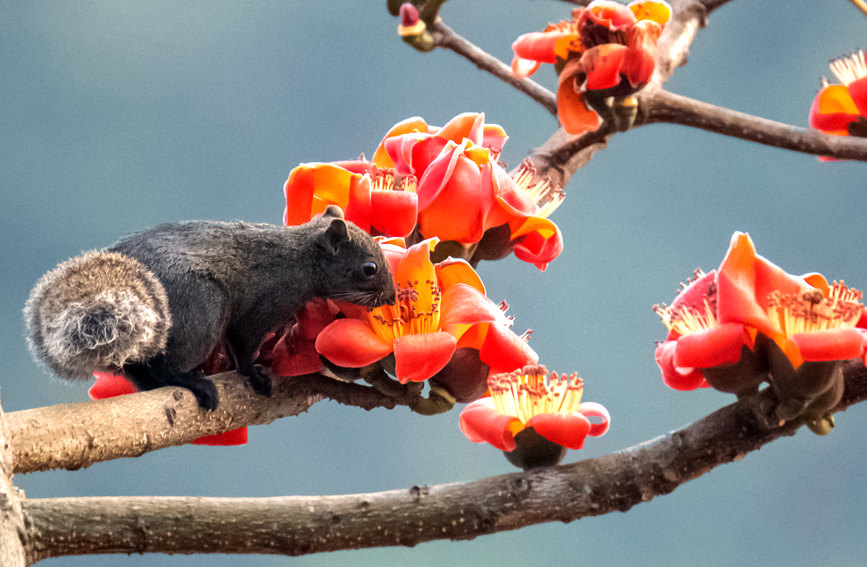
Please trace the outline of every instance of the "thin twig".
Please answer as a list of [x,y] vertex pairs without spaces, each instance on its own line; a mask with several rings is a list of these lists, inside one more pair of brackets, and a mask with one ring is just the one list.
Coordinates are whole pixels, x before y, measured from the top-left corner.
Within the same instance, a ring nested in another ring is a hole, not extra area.
[[[569,522],[584,517],[625,510],[664,494],[722,464],[732,462],[778,438],[795,434],[802,422],[796,420],[780,426],[764,412],[774,403],[768,392],[725,407],[684,428],[624,451],[567,465],[492,477],[469,483],[428,486],[368,494],[263,498],[72,498],[24,500],[24,510],[33,534],[30,549],[32,560],[71,554],[114,553],[252,553],[298,555],[337,550],[389,546],[410,546],[437,539],[465,539],[551,521]],[[836,412],[867,399],[867,368],[858,360],[846,365],[846,390]]]
[[526,94],[556,116],[557,112],[556,96],[542,86],[532,80],[514,75],[510,67],[453,31],[447,26],[441,22],[437,22],[428,27],[434,38],[436,46],[452,50],[475,64],[478,68],[488,72]]

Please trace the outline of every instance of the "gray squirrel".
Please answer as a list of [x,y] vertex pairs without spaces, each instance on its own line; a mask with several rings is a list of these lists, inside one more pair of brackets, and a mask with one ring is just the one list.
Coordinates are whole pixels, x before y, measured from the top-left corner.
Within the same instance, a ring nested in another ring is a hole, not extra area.
[[26,304],[24,312],[31,352],[58,376],[71,379],[89,379],[95,370],[122,371],[141,391],[171,385],[189,388],[202,408],[213,411],[219,403],[215,384],[198,368],[221,341],[225,341],[239,373],[245,377],[255,392],[270,396],[270,378],[252,364],[266,334],[290,322],[304,304],[315,297],[339,299],[371,308],[395,302],[395,290],[389,268],[378,243],[360,228],[345,220],[339,207],[331,206],[319,217],[299,226],[288,227],[240,222],[193,221],[159,226],[130,236],[101,251],[91,251],[62,263],[39,279]]

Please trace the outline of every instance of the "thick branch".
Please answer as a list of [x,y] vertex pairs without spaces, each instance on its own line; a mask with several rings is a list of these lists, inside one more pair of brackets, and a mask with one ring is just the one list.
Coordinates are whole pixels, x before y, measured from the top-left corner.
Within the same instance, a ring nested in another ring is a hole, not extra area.
[[645,123],[665,122],[690,126],[771,146],[811,154],[846,159],[867,161],[867,139],[863,138],[829,135],[816,131],[789,125],[731,110],[658,89],[643,91],[639,96],[641,112],[645,113]]
[[[297,555],[336,550],[398,545],[409,546],[436,539],[464,539],[550,521],[569,521],[626,509],[672,490],[720,465],[737,460],[777,438],[794,434],[802,423],[793,421],[780,426],[763,416],[772,399],[768,393],[723,408],[685,428],[624,451],[568,465],[493,477],[470,483],[420,487],[376,493],[319,497],[237,498],[68,498],[25,501],[25,512],[33,528],[32,557],[36,559],[71,554],[150,552],[177,553],[259,553]],[[867,370],[858,360],[846,367],[846,392],[836,412],[867,399]]]
[[269,423],[278,418],[298,414],[324,398],[330,398],[342,403],[369,409],[376,407],[392,408],[398,405],[409,405],[412,400],[386,396],[369,387],[339,381],[316,374],[292,378],[274,379],[273,397],[265,398],[253,394],[240,376],[234,373],[226,373],[213,377],[220,393],[220,406],[214,413],[201,410],[190,392],[182,388],[164,388],[103,400],[30,409],[6,414],[16,473],[22,473],[59,468],[74,470],[102,461],[125,457],[136,457],[153,450],[185,444],[201,436],[220,433],[244,426]]
[[24,543],[27,536],[21,502],[23,496],[12,483],[13,458],[8,431],[6,416],[0,408],[0,565],[7,567],[23,567],[27,564]]

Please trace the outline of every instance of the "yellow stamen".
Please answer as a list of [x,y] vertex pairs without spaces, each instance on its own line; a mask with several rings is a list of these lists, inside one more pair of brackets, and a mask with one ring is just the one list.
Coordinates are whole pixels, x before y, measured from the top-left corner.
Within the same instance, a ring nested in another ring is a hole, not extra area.
[[413,176],[402,178],[396,178],[392,170],[378,170],[375,174],[371,176],[371,191],[405,191],[415,193],[417,188],[417,179]]
[[846,328],[854,328],[861,315],[863,305],[859,302],[863,296],[862,292],[847,287],[843,281],[834,281],[830,289],[828,297],[823,296],[822,292],[816,289],[797,294],[782,294],[774,291],[768,298],[768,313],[771,318],[777,321],[780,328],[785,335],[790,337],[797,333],[805,333]]
[[501,414],[514,416],[525,424],[534,415],[550,413],[569,413],[578,411],[583,391],[583,381],[574,373],[570,375],[559,375],[553,371],[549,378],[546,367],[538,365],[531,365],[510,373],[491,375],[488,380],[488,384],[495,409]]
[[[712,286],[708,291],[708,296],[704,297],[701,306],[683,305],[669,306],[665,304],[653,306],[654,312],[660,316],[665,326],[670,330],[682,336],[717,326],[719,324],[716,318],[716,307],[715,290]],[[690,283],[702,278],[706,274],[698,268],[685,284],[681,283],[678,294],[688,287]]]
[[864,50],[861,50],[848,57],[842,57],[830,63],[830,68],[832,72],[843,85],[847,86],[859,79],[867,77],[867,65],[865,62]]
[[[397,299],[394,305],[387,305],[372,309],[368,315],[372,328],[379,338],[391,343],[396,338],[407,335],[430,333],[439,330],[440,324],[440,304],[442,297],[442,290],[436,281],[427,280],[421,284],[417,281],[411,282],[396,282]],[[426,286],[430,289],[431,305],[429,310],[422,311],[418,310],[420,291],[420,285]]]
[[537,168],[528,160],[524,160],[514,180],[519,190],[537,205],[538,209],[536,215],[545,218],[549,216],[558,208],[565,198],[565,193],[561,187],[551,181],[548,177],[542,178],[538,177]]

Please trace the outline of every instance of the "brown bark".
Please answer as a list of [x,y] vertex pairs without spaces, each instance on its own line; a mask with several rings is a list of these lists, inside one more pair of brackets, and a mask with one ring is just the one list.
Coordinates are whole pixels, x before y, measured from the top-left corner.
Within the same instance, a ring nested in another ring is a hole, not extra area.
[[[782,436],[793,435],[803,423],[796,421],[781,424],[768,417],[774,400],[768,392],[730,405],[684,428],[620,452],[567,465],[493,477],[470,483],[418,487],[367,494],[304,497],[254,498],[67,498],[24,501],[24,509],[33,530],[33,559],[72,554],[148,552],[177,553],[253,553],[295,555],[337,550],[384,546],[410,546],[436,539],[465,539],[551,521],[569,522],[584,517],[625,510],[664,494],[722,464],[742,459],[746,454]],[[867,368],[858,360],[846,365],[846,392],[835,412],[867,399]]]

